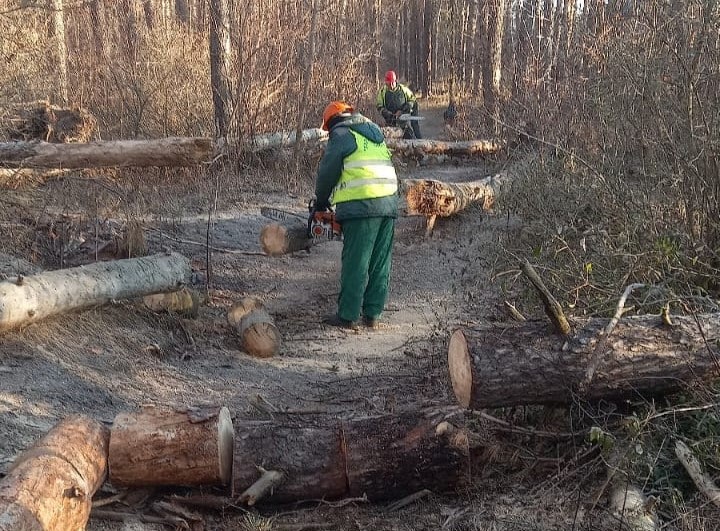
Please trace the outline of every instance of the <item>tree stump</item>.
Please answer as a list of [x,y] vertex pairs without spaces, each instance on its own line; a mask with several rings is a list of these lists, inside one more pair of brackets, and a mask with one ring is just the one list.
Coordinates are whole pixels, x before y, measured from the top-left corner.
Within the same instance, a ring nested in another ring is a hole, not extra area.
[[116,416],[110,433],[109,454],[109,478],[114,486],[127,487],[167,485],[178,486],[222,485],[229,484],[231,473],[234,430],[228,409],[224,407],[203,407],[172,410],[162,408],[148,407],[139,412],[123,413]]
[[259,300],[252,298],[245,298],[239,302],[234,304],[228,312],[227,318],[229,323],[234,329],[241,340],[243,349],[252,356],[262,358],[270,357],[278,354],[281,343],[281,336],[272,319]]

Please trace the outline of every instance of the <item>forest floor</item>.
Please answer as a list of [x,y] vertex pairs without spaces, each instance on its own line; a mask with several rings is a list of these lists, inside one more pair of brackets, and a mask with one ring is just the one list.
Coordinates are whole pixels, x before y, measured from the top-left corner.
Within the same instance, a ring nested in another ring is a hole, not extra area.
[[[0,337],[0,473],[24,450],[67,414],[80,413],[110,423],[117,413],[130,411],[144,404],[169,405],[217,404],[227,406],[235,419],[268,417],[272,412],[310,417],[325,413],[347,418],[432,407],[456,406],[447,370],[447,341],[453,328],[468,323],[508,321],[502,302],[506,297],[493,277],[499,246],[514,233],[506,218],[473,207],[451,218],[439,220],[432,237],[425,237],[424,218],[398,218],[389,300],[382,320],[388,325],[380,331],[342,331],[322,324],[322,317],[335,311],[342,243],[330,242],[279,259],[261,255],[258,239],[260,229],[270,221],[260,216],[260,206],[271,206],[303,214],[308,197],[277,191],[243,191],[241,199],[218,210],[211,233],[214,247],[228,251],[212,253],[212,286],[196,320],[154,314],[132,301],[50,319]],[[559,470],[543,471],[518,459],[513,466],[488,465],[462,493],[436,493],[409,507],[389,513],[385,504],[341,503],[316,500],[279,508],[263,506],[251,512],[206,513],[206,529],[259,529],[416,530],[461,529],[534,530],[584,528],[579,501],[582,490],[575,481],[566,485]],[[262,298],[282,335],[280,355],[270,359],[255,359],[245,354],[226,322],[226,309],[246,295]],[[143,220],[150,253],[169,249],[188,255],[201,276],[206,275],[207,212],[184,212],[171,220],[150,216]],[[457,182],[479,179],[505,168],[513,162],[478,159],[434,166],[398,162],[400,177],[429,178]],[[164,527],[135,520],[112,522],[91,518],[89,530],[156,530]],[[422,108],[424,137],[442,137],[442,106]],[[32,265],[7,257],[2,273],[32,272]],[[140,515],[144,504],[122,508]]]

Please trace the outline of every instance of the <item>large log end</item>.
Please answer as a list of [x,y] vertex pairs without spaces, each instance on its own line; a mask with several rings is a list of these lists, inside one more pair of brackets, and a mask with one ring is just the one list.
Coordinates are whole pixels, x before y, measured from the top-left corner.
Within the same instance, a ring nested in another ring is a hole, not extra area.
[[454,393],[459,404],[465,408],[469,407],[472,395],[473,379],[472,365],[466,337],[462,330],[458,329],[453,332],[450,338],[448,350],[448,361],[450,377]]
[[232,473],[234,444],[234,429],[231,416],[227,407],[222,407],[219,412],[218,417],[218,444],[219,468],[222,485],[227,485],[231,482]]
[[288,232],[287,228],[280,224],[276,223],[272,223],[267,225],[261,230],[260,239],[261,246],[263,250],[267,255],[275,257],[287,254],[288,250]]

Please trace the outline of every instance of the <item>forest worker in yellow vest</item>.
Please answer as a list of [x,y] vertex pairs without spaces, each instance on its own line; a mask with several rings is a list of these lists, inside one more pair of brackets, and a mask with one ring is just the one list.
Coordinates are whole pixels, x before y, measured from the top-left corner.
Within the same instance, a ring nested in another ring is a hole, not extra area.
[[[409,87],[398,82],[396,72],[390,69],[385,75],[385,82],[379,91],[376,100],[376,105],[378,110],[384,118],[386,126],[404,126],[398,122],[398,117],[403,114],[409,114],[416,119],[419,113],[419,109],[416,97]],[[403,138],[411,138],[422,139],[418,120],[410,120],[411,130],[410,135],[406,127]]]
[[398,205],[398,181],[384,137],[378,126],[362,115],[354,112],[353,106],[341,101],[332,101],[323,112],[322,129],[329,131],[329,140],[318,168],[315,193],[317,210],[325,210],[334,204],[337,221],[342,225],[343,243],[340,288],[337,312],[323,321],[327,324],[349,329],[358,329],[361,317],[364,325],[372,329],[380,328],[379,322],[387,297],[391,264],[391,256]]

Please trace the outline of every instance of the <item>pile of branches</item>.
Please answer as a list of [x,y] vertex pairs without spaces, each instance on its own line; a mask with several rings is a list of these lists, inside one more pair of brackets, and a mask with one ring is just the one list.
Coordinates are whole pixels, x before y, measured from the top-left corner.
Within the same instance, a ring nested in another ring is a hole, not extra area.
[[10,117],[6,126],[6,134],[11,140],[26,141],[39,140],[52,143],[85,143],[97,137],[97,122],[94,116],[88,111],[79,107],[71,108],[64,108],[53,105],[46,101],[35,102],[32,107],[17,110],[14,117]]

